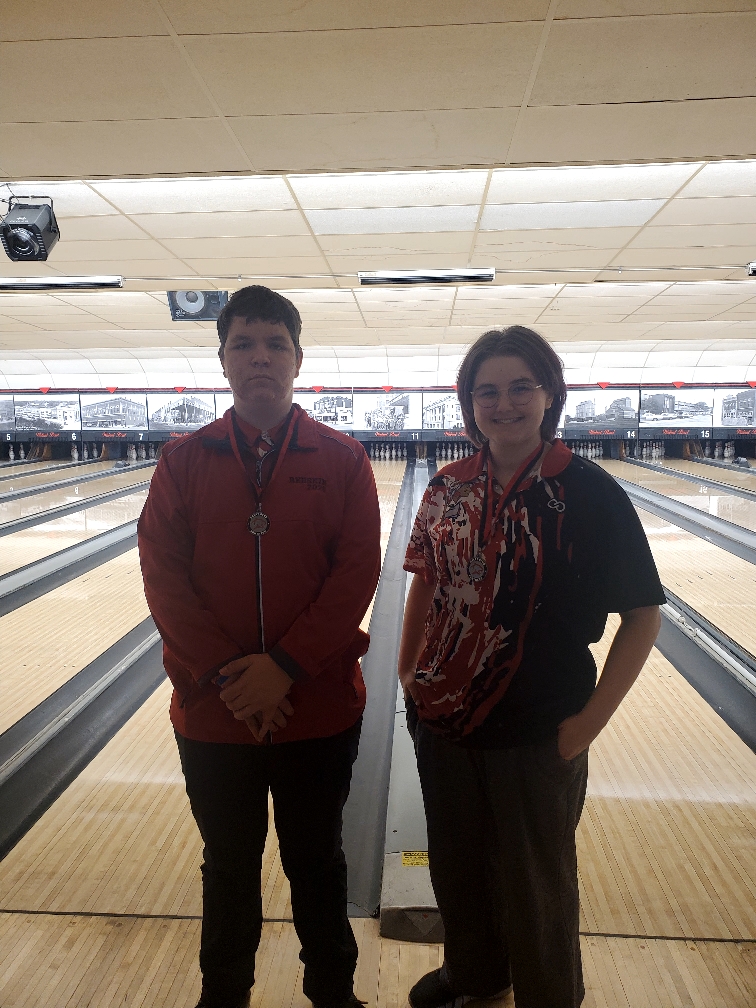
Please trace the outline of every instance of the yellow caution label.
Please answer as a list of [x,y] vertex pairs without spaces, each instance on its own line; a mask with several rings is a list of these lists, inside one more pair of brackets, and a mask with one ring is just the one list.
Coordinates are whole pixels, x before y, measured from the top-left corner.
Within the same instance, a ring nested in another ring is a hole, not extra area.
[[429,867],[428,851],[421,851],[415,850],[413,851],[402,851],[402,865],[414,867]]

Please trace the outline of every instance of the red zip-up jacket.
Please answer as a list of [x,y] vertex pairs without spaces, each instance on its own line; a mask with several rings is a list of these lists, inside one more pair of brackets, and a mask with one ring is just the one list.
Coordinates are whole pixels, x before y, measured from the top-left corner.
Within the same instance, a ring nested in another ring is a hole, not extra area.
[[230,409],[222,418],[163,449],[138,526],[140,557],[148,605],[164,642],[164,665],[174,687],[171,705],[171,722],[181,735],[199,741],[258,744],[245,722],[236,720],[219,697],[220,688],[213,680],[228,661],[253,653],[267,653],[295,680],[288,696],[294,710],[286,726],[268,737],[274,743],[333,735],[353,725],[365,707],[365,688],[358,659],[366,652],[370,637],[358,628],[374,593],[380,570],[380,516],[372,468],[360,442],[315,421],[294,404],[270,477],[261,492],[261,510],[270,518],[269,530],[259,537],[248,530],[248,520],[258,509]]

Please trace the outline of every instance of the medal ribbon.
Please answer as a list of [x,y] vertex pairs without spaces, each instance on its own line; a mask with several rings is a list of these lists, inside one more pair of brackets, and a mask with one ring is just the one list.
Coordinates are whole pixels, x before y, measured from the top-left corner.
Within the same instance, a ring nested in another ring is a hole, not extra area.
[[235,411],[232,411],[230,431],[230,439],[233,452],[237,461],[240,466],[253,495],[257,512],[260,513],[262,509],[262,499],[265,491],[271,486],[279,471],[292,437],[296,421],[294,416],[290,414],[285,436],[282,444],[270,478],[266,486],[258,488],[250,476],[242,458],[238,444],[236,434]]
[[486,443],[484,461],[486,469],[486,482],[482,506],[480,527],[476,531],[474,556],[482,554],[491,539],[496,522],[500,517],[503,511],[525,481],[533,476],[539,470],[545,456],[551,446],[549,442],[544,442],[539,450],[528,458],[522,467],[514,475],[508,486],[504,488],[499,500],[491,507],[488,503],[495,501],[494,480],[493,468],[491,464],[490,450]]

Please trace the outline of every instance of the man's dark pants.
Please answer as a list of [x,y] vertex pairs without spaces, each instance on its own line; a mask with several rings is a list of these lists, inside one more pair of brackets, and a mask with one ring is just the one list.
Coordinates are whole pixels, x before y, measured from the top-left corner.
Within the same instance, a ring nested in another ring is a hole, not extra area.
[[488,997],[513,984],[517,1008],[578,1008],[584,997],[578,929],[579,913],[575,832],[584,802],[588,764],[588,751],[568,762],[559,756],[555,739],[544,744],[497,750],[469,749],[444,740],[420,722],[413,731],[427,822],[431,879],[445,929],[445,962],[451,982],[467,995]]
[[326,1004],[343,1002],[351,995],[358,950],[347,914],[347,870],[341,842],[342,810],[349,794],[352,766],[357,755],[361,726],[361,721],[336,736],[262,746],[198,742],[176,735],[188,796],[204,845],[202,930],[200,956],[204,995],[211,1006],[240,999],[254,983],[255,954],[260,941],[262,925],[261,866],[268,825],[268,791],[272,792],[275,824],[283,868],[290,883],[294,925],[302,947],[300,958],[305,964],[303,990],[311,1000]]

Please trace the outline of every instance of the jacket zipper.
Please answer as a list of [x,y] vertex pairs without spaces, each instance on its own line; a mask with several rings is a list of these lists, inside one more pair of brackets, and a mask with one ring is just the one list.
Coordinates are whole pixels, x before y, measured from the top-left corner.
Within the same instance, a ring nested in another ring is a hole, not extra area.
[[[264,613],[262,587],[262,565],[261,536],[257,535],[256,540],[256,554],[257,582],[256,587],[259,636],[258,635],[260,654],[266,653],[266,646],[264,624]],[[265,456],[263,458],[256,460],[256,476],[258,487],[262,488],[262,467]],[[266,744],[273,744],[272,731],[267,734]]]

